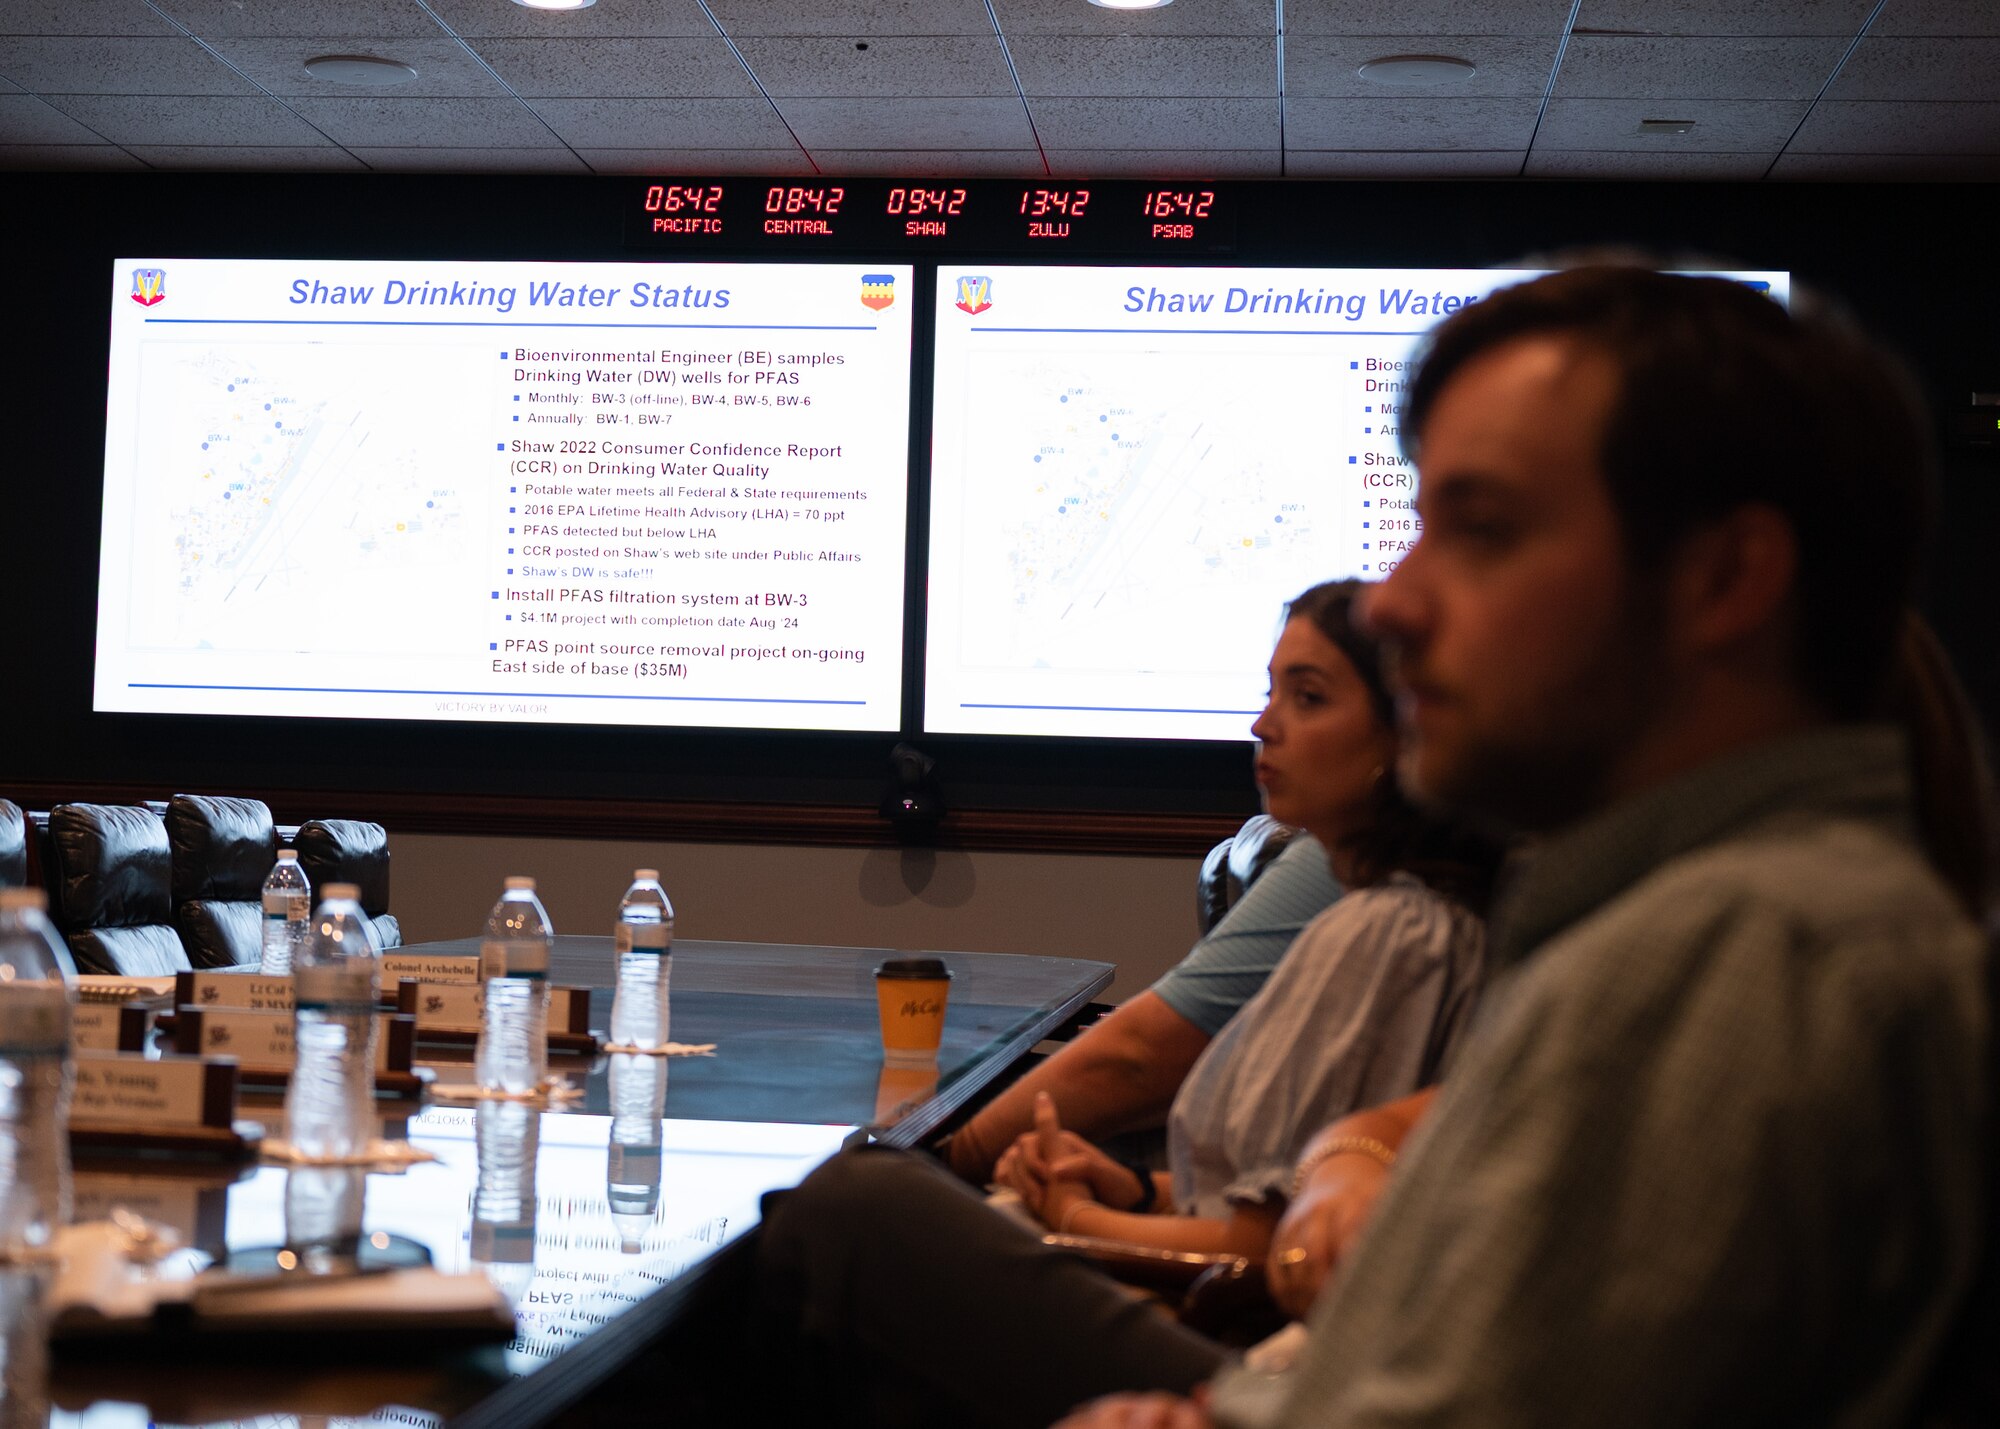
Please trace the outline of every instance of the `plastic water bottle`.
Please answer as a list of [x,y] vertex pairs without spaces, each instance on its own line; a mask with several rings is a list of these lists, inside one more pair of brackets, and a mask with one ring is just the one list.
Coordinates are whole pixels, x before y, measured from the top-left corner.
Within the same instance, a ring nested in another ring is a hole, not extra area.
[[659,1047],[668,1041],[669,1009],[669,980],[674,913],[655,870],[641,868],[634,872],[634,880],[621,900],[614,941],[618,964],[617,983],[611,1015],[610,1039],[613,1044],[643,1047]]
[[612,1119],[607,1150],[606,1189],[612,1221],[620,1236],[622,1254],[635,1254],[641,1249],[644,1235],[656,1219],[660,1196],[663,1156],[663,1117],[667,1077],[667,1059],[650,1055],[615,1053],[609,1056],[609,1097]]
[[44,1246],[68,1216],[69,1176],[67,1117],[73,1070],[70,1058],[71,992],[62,975],[58,944],[44,913],[47,901],[39,889],[0,889],[0,1262],[22,1250]]
[[52,1278],[47,1266],[0,1267],[0,1429],[47,1429],[50,1418],[49,1375],[49,1349],[45,1302],[48,1283]]
[[484,1266],[488,1276],[511,1302],[519,1302],[533,1278],[538,1204],[536,1178],[541,1112],[518,1102],[486,1102],[475,1107],[477,1173],[470,1240],[471,1259]]
[[291,973],[294,956],[306,940],[311,924],[311,885],[298,861],[296,851],[288,848],[278,850],[277,861],[262,888],[263,925],[261,974],[280,976]]
[[293,962],[295,1064],[284,1101],[288,1139],[296,1150],[308,1158],[333,1160],[364,1153],[376,1132],[373,1085],[379,957],[367,933],[355,884],[333,883],[323,888],[324,899],[312,919],[309,936]]
[[486,977],[482,1026],[475,1057],[477,1082],[482,1089],[518,1096],[536,1093],[546,1076],[547,972],[553,936],[547,915],[536,895],[533,877],[507,877],[503,895],[490,914],[481,951]]

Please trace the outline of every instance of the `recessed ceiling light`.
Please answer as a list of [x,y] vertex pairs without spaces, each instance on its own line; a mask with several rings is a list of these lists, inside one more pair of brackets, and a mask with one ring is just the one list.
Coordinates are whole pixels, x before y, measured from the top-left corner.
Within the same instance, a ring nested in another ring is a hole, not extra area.
[[590,7],[596,0],[515,0],[515,2],[528,8],[547,10],[577,10]]
[[1356,73],[1363,79],[1377,84],[1434,87],[1462,83],[1477,71],[1471,62],[1454,57],[1423,55],[1385,56],[1360,65]]
[[1162,7],[1173,2],[1170,0],[1090,0],[1091,4],[1104,8],[1123,10],[1138,10]]
[[1644,134],[1667,135],[1679,135],[1689,133],[1695,125],[1693,120],[1656,119],[1643,119],[1638,126],[1638,132]]
[[304,67],[314,78],[331,83],[380,87],[406,83],[418,77],[415,68],[402,62],[375,57],[354,55],[323,55],[304,60]]

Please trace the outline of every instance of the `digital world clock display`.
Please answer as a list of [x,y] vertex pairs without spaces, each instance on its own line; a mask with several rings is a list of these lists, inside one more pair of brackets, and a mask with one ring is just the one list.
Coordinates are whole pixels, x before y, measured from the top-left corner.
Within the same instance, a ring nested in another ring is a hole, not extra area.
[[963,255],[1033,252],[1228,253],[1236,246],[1237,207],[1227,186],[1114,181],[942,180],[849,179],[791,183],[766,179],[664,177],[642,181],[627,214],[627,247],[657,254],[717,248],[747,251],[918,252]]

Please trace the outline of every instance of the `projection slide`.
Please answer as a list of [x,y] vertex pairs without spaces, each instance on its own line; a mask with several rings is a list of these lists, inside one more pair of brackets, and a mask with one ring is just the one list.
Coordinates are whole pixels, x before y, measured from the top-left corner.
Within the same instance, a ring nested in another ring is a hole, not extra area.
[[[1266,662],[1285,600],[1320,580],[1384,577],[1418,539],[1415,472],[1399,447],[1405,388],[1421,334],[1446,315],[1530,274],[1518,271],[1013,267],[941,267],[938,282],[924,727],[939,732],[1241,740],[1262,704]],[[1730,274],[1786,299],[1784,274]]]
[[907,266],[301,261],[131,258],[115,265],[94,707],[113,711],[875,730],[898,727],[906,514],[911,269]]

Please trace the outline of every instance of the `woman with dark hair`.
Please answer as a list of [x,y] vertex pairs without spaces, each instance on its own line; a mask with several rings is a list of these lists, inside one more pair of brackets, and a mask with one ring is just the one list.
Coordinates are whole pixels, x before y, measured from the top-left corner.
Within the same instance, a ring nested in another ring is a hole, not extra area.
[[[1219,1033],[1185,1080],[1168,1122],[1168,1174],[1139,1173],[1058,1127],[1059,1107],[1044,1103],[1037,1127],[1003,1155],[998,1176],[1050,1228],[1169,1250],[1263,1254],[1286,1199],[1298,1154],[1317,1128],[1345,1114],[1434,1084],[1470,1018],[1484,968],[1483,906],[1498,856],[1495,847],[1410,805],[1396,784],[1396,728],[1377,646],[1349,620],[1359,582],[1315,586],[1293,602],[1270,665],[1270,698],[1256,722],[1257,776],[1269,813],[1315,835],[1349,893],[1304,929],[1259,994]],[[1222,1349],[1142,1307],[1088,1264],[1050,1250],[934,1165],[890,1152],[863,1151],[836,1158],[791,1195],[774,1198],[760,1244],[767,1303],[846,1356],[884,1359],[958,1405],[954,1422],[1044,1423],[1081,1399],[1122,1387],[1187,1388],[1220,1366]]]

